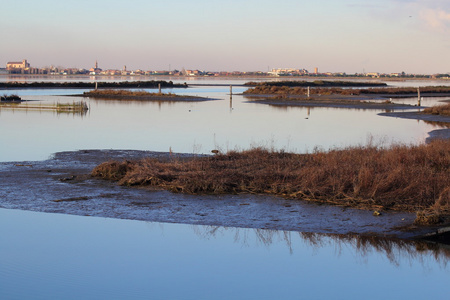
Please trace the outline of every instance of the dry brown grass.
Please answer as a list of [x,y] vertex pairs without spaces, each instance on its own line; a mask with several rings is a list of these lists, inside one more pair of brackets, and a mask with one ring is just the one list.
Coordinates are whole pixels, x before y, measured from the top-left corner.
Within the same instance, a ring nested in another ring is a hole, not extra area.
[[301,199],[368,209],[387,209],[419,212],[417,223],[434,223],[439,221],[441,215],[450,215],[450,140],[438,140],[426,145],[411,146],[397,145],[387,149],[375,146],[351,147],[342,150],[318,151],[308,154],[294,154],[281,151],[270,151],[260,148],[239,152],[233,151],[208,157],[199,157],[184,161],[173,159],[166,161],[147,159],[137,161],[107,162],[96,167],[92,172],[93,176],[118,181],[120,185],[139,186],[146,185],[157,186],[175,192],[194,194],[263,193],[277,195],[293,199]]
[[423,113],[435,115],[450,116],[450,103],[447,104],[439,105],[423,109]]
[[[370,95],[374,94],[381,95],[389,95],[396,96],[417,94],[417,88],[407,87],[396,87],[374,88],[359,88],[349,89],[337,87],[331,87],[327,88],[319,87],[314,87],[310,89],[310,95]],[[307,92],[307,87],[293,87],[285,86],[265,85],[261,85],[249,89],[244,92],[244,94],[274,94],[297,95],[305,95]],[[429,87],[425,87],[419,88],[422,94],[430,93],[437,94],[450,94],[450,87],[440,86],[435,87],[431,86]]]
[[152,93],[140,90],[141,91],[134,91],[118,89],[102,89],[100,90],[98,89],[90,91],[82,93],[86,96],[93,96],[91,97],[100,96],[112,96],[117,97],[115,96],[131,97],[129,96],[138,97],[159,96],[168,96],[172,97],[177,95],[170,93]]

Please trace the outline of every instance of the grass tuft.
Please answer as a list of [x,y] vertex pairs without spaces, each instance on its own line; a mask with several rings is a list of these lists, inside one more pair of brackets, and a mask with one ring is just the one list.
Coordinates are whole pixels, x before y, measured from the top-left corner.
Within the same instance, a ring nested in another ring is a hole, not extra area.
[[447,104],[439,105],[423,109],[423,113],[428,114],[446,116],[450,116],[450,103]]
[[147,185],[160,187],[171,191],[192,194],[209,194],[242,193],[271,194],[293,199],[300,199],[367,209],[419,212],[417,224],[427,224],[434,223],[444,215],[450,215],[450,140],[437,140],[427,145],[395,145],[387,149],[371,145],[330,151],[326,152],[318,150],[308,154],[296,154],[257,148],[246,151],[231,151],[225,154],[219,153],[210,157],[197,157],[182,161],[175,159],[164,161],[153,159],[144,159],[135,161],[107,162],[96,167],[92,172],[92,176],[118,181],[120,185],[137,186]]

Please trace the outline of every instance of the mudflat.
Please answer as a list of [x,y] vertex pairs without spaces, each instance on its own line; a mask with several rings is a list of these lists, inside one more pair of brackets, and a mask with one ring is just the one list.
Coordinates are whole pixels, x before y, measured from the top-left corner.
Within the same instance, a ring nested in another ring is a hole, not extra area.
[[231,227],[254,228],[308,232],[342,234],[353,233],[370,236],[383,236],[403,238],[412,238],[436,231],[438,227],[413,226],[415,213],[393,212],[384,212],[379,216],[374,216],[372,211],[368,211],[328,205],[320,205],[299,200],[293,201],[274,196],[241,194],[235,195],[187,195],[155,189],[123,187],[109,181],[92,178],[90,173],[95,166],[105,161],[135,159],[147,157],[166,158],[171,155],[176,155],[181,158],[190,158],[190,154],[175,154],[145,151],[123,150],[83,150],[79,151],[56,153],[52,158],[43,161],[10,162],[0,163],[0,207],[10,209],[19,209],[45,212],[58,213],[160,222],[209,225]]

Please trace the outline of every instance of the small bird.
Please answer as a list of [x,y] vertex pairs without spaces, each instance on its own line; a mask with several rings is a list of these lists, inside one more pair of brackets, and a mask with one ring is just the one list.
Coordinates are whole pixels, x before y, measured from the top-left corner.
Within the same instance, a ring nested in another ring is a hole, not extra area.
[[210,151],[212,152],[211,153],[217,154],[221,151],[215,149]]

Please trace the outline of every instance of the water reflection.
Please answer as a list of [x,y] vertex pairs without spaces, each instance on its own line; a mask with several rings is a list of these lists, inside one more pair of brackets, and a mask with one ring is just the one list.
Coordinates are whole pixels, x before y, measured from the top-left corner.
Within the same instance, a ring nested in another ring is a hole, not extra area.
[[[418,123],[411,120],[388,118],[377,116],[378,111],[328,108],[277,107],[248,102],[239,93],[246,88],[234,87],[230,96],[229,85],[220,87],[199,87],[184,89],[173,89],[173,92],[192,96],[201,95],[225,101],[180,102],[156,102],[88,100],[90,107],[87,115],[76,120],[69,120],[59,117],[43,117],[37,113],[21,114],[6,111],[2,111],[0,119],[0,133],[5,143],[15,147],[0,149],[0,160],[5,161],[38,160],[47,158],[54,152],[83,149],[128,149],[162,151],[172,151],[191,154],[195,145],[200,145],[207,154],[212,148],[224,151],[235,149],[245,149],[257,145],[267,145],[293,152],[304,153],[317,146],[327,149],[364,143],[368,136],[400,143],[415,143],[424,141],[431,126],[423,122]],[[25,100],[39,100],[43,103],[80,101],[80,97],[56,96],[64,94],[81,94],[84,90],[23,90]],[[81,139],[74,139],[69,135],[61,135],[60,132],[72,132],[75,127]],[[14,149],[27,149],[31,140],[35,151],[19,152]]]
[[10,111],[14,114],[18,114],[23,113],[27,114],[32,113],[38,113],[42,115],[50,114],[53,115],[70,115],[79,117],[84,118],[89,112],[89,108],[83,109],[71,109],[73,108],[61,109],[54,105],[45,105],[43,106],[39,104],[34,104],[28,105],[28,103],[23,104],[9,105],[0,105],[0,116],[2,112]]
[[300,239],[301,243],[316,251],[322,248],[334,248],[337,257],[344,249],[353,249],[358,256],[366,259],[375,253],[382,255],[388,259],[393,265],[399,266],[401,261],[406,260],[410,262],[415,261],[424,262],[424,258],[433,257],[435,261],[445,268],[450,260],[450,246],[421,240],[409,240],[352,234],[329,234],[306,232],[280,231],[276,230],[243,228],[236,228],[217,226],[191,226],[193,231],[199,236],[206,239],[216,238],[219,239],[226,235],[232,235],[234,238],[234,242],[247,247],[254,247],[260,245],[269,247],[275,244],[283,243],[287,248],[290,254],[294,254],[295,239]]
[[[202,226],[194,226],[40,213],[24,211],[0,209],[0,299],[293,299],[379,299],[381,292],[393,299],[415,298],[420,299],[444,299],[450,291],[449,283],[448,252],[440,246],[410,242],[379,239],[272,231]],[[439,289],[423,288],[438,285]]]
[[436,128],[450,128],[450,123],[446,122],[429,121],[425,120],[424,121],[424,122]]

